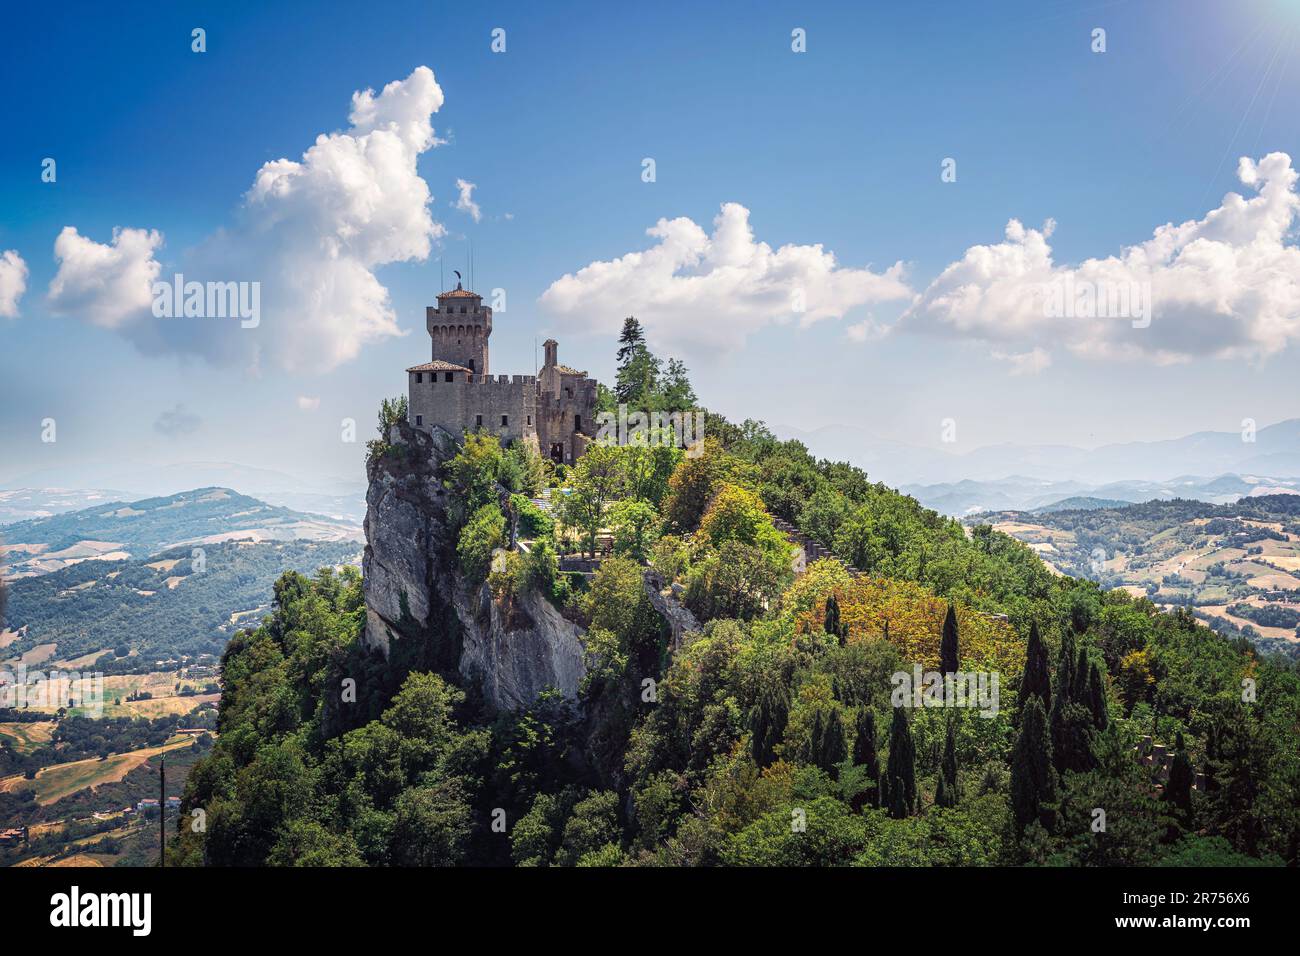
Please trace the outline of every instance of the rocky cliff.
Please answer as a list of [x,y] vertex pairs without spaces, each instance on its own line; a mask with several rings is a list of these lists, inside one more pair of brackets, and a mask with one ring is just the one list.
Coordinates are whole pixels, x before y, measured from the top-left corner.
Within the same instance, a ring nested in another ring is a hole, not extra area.
[[507,614],[492,599],[488,586],[468,587],[456,567],[454,521],[456,503],[443,484],[443,467],[456,453],[456,441],[437,429],[432,437],[401,422],[390,430],[387,450],[369,461],[363,568],[366,605],[365,645],[389,658],[400,654],[405,661],[431,661],[480,682],[486,698],[501,710],[528,706],[545,688],[554,687],[572,700],[586,671],[582,640],[583,628],[568,620],[538,594],[522,594]]

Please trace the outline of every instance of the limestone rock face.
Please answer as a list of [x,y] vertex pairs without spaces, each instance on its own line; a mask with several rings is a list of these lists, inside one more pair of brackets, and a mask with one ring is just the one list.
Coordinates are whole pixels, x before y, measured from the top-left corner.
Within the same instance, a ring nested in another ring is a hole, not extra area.
[[652,605],[669,626],[674,651],[681,648],[685,634],[702,632],[703,628],[691,611],[681,603],[677,584],[666,588],[661,577],[654,571],[647,569],[643,575],[644,590]]
[[558,688],[567,698],[574,699],[586,669],[582,637],[584,629],[563,617],[558,610],[537,592],[531,591],[519,596],[515,613],[507,617],[493,600],[486,584],[479,590],[473,609],[464,601],[457,602],[456,608],[463,627],[463,648],[459,669],[464,677],[481,679],[485,695],[503,710],[529,706],[547,687]]
[[500,710],[529,706],[544,689],[552,686],[573,700],[586,670],[582,640],[584,629],[563,617],[549,602],[535,592],[518,596],[513,612],[506,615],[491,598],[489,587],[467,588],[458,571],[450,514],[458,504],[443,486],[441,469],[458,451],[454,438],[438,429],[431,435],[402,423],[393,427],[388,438],[393,451],[369,463],[363,566],[366,619],[363,643],[389,657],[398,641],[435,642],[458,649],[457,670],[468,679],[481,681],[485,696]]

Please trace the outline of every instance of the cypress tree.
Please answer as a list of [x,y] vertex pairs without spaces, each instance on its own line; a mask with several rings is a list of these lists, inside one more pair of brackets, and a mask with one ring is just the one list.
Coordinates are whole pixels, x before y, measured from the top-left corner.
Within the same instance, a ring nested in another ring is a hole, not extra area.
[[867,778],[871,784],[867,792],[867,801],[873,806],[880,806],[880,771],[878,757],[878,746],[874,714],[869,706],[865,705],[858,709],[855,724],[855,737],[853,749],[853,764],[865,768]]
[[1052,702],[1050,664],[1050,659],[1036,622],[1031,622],[1025,667],[1020,687],[1017,715],[1017,724],[1030,696],[1038,696],[1046,713],[1050,713]]
[[833,777],[838,775],[840,764],[847,758],[847,748],[845,732],[840,712],[837,708],[831,710],[826,722],[819,756],[818,765]]
[[1020,730],[1013,749],[1011,768],[1011,803],[1017,835],[1023,835],[1025,829],[1034,819],[1038,821],[1050,832],[1054,823],[1054,807],[1057,797],[1057,776],[1053,763],[1052,745],[1042,704],[1034,695],[1027,702],[1023,712]]
[[1086,705],[1090,703],[1090,694],[1089,683],[1091,666],[1085,647],[1078,647],[1077,660],[1072,686],[1074,690],[1076,702]]
[[1098,665],[1094,662],[1090,667],[1089,688],[1089,703],[1093,718],[1094,727],[1099,731],[1104,731],[1108,725],[1108,714],[1106,700],[1104,678]]
[[956,802],[951,790],[947,785],[944,777],[940,775],[936,791],[935,802],[936,806],[943,807],[950,807],[955,806]]
[[838,602],[833,592],[827,599],[826,603],[823,627],[825,633],[839,638],[841,634],[841,617]]
[[784,685],[776,684],[765,689],[758,703],[751,713],[751,750],[755,763],[761,768],[771,764],[775,758],[775,747],[783,738],[788,721],[789,701]]
[[951,801],[950,805],[955,805],[959,797],[957,766],[955,750],[956,745],[955,720],[950,714],[947,724],[947,731],[941,764],[940,785],[946,783],[946,791]]
[[940,669],[943,674],[955,673],[959,668],[958,637],[958,627],[954,604],[950,600],[943,625],[940,649],[941,664]]
[[815,713],[810,732],[810,742],[807,762],[820,767],[826,729],[826,725],[823,710],[819,707]]
[[895,706],[891,725],[889,751],[885,774],[887,784],[889,814],[897,820],[912,814],[916,804],[915,765],[915,748],[904,708]]
[[1193,770],[1186,752],[1183,734],[1179,732],[1176,737],[1175,747],[1176,751],[1170,770],[1169,776],[1161,798],[1171,804],[1179,810],[1180,823],[1185,825],[1190,819],[1192,785],[1194,778]]
[[1093,753],[1093,719],[1087,685],[1088,665],[1085,650],[1076,651],[1072,633],[1067,631],[1063,637],[1057,672],[1057,685],[1054,690],[1049,723],[1055,767],[1060,774],[1068,770],[1083,772],[1093,769],[1096,762]]

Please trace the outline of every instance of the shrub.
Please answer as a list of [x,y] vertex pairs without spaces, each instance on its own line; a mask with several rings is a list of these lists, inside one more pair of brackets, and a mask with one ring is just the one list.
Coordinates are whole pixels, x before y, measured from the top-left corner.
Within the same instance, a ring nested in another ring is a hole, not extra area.
[[457,553],[461,569],[467,580],[475,585],[486,579],[491,566],[492,556],[495,549],[502,546],[505,540],[505,519],[496,504],[486,504],[476,510],[461,532],[457,548]]

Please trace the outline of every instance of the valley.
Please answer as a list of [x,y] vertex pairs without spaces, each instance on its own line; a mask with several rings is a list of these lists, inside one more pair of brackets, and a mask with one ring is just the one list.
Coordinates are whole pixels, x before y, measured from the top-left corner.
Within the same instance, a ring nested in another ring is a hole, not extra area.
[[1161,608],[1190,607],[1198,619],[1222,634],[1247,637],[1261,649],[1300,657],[1300,500],[1300,496],[1280,495],[1243,499],[1233,504],[1215,505],[1185,500],[1153,501],[1138,505],[1032,513],[1007,511],[967,518],[967,524],[985,523],[1026,543],[1057,573],[1087,578],[1150,600]]

